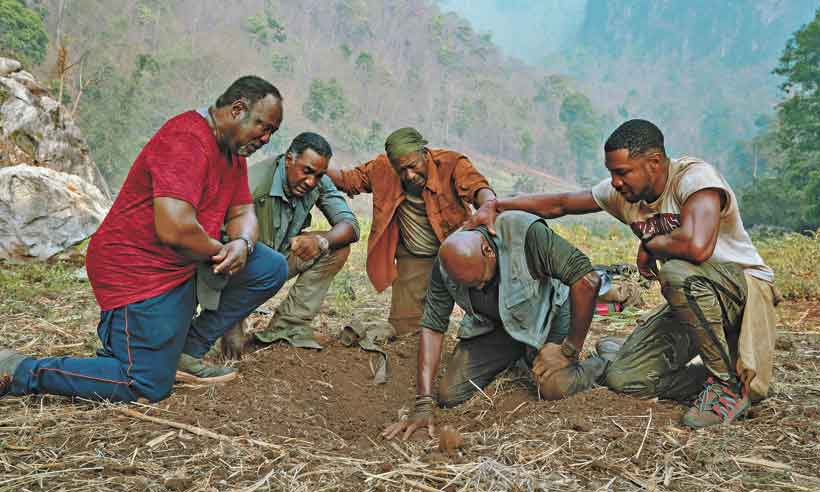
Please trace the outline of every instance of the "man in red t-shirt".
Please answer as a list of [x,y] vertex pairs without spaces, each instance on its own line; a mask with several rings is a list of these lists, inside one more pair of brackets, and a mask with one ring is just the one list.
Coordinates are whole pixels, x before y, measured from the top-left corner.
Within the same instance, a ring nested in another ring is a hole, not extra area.
[[[97,332],[103,345],[95,358],[60,357],[33,359],[9,350],[0,351],[0,396],[44,393],[116,401],[132,401],[142,397],[155,402],[169,396],[175,379],[201,383],[225,382],[237,376],[233,369],[208,365],[201,359],[218,337],[277,292],[288,275],[284,256],[257,242],[258,227],[247,179],[246,157],[265,145],[283,121],[282,96],[274,86],[259,77],[246,76],[235,81],[211,107],[179,114],[165,123],[138,155],[112,207],[88,246],[87,269],[94,294],[102,310]],[[223,224],[229,240],[220,242]],[[195,318],[198,303],[203,309]]]

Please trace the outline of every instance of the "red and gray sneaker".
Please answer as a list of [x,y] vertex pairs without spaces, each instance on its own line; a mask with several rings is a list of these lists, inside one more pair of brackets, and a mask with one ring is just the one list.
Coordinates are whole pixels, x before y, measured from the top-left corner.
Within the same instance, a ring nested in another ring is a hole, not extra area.
[[26,357],[23,355],[11,350],[3,349],[5,350],[0,350],[0,398],[11,392],[12,380],[14,373],[19,365]]
[[682,418],[682,424],[692,428],[702,428],[720,424],[730,424],[742,417],[749,410],[751,403],[748,394],[744,391],[738,392],[730,388],[725,382],[708,377],[705,388],[700,394],[694,404]]

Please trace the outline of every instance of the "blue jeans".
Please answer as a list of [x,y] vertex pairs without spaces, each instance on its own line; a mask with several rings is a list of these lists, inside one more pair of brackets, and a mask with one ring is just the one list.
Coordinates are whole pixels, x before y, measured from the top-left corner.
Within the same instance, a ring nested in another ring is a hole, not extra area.
[[133,401],[140,397],[159,402],[171,394],[179,355],[183,352],[200,359],[218,338],[235,323],[247,316],[279,290],[287,278],[287,262],[282,255],[259,243],[244,269],[231,277],[221,295],[218,311],[204,311],[192,321],[196,308],[196,282],[193,278],[161,295],[101,313],[101,319],[97,330],[103,349],[93,358],[53,357],[40,359],[28,358],[21,362],[14,374],[11,394],[19,396],[29,394],[51,394],[81,397],[94,400]]

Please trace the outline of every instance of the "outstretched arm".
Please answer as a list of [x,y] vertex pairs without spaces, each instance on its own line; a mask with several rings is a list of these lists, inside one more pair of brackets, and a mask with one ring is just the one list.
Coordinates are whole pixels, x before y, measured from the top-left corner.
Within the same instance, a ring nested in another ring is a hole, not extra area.
[[591,190],[574,192],[549,194],[531,194],[508,198],[492,200],[484,203],[475,214],[466,221],[465,228],[471,228],[481,225],[487,226],[491,234],[495,234],[494,224],[496,216],[500,213],[510,210],[522,210],[546,218],[555,218],[567,215],[585,214],[600,211],[600,207],[594,199]]
[[386,428],[381,436],[390,439],[403,432],[402,439],[406,439],[418,429],[426,427],[430,436],[433,437],[434,429],[434,409],[433,386],[438,370],[442,350],[444,335],[449,325],[449,318],[454,305],[454,300],[444,284],[439,268],[438,259],[433,263],[433,269],[428,287],[424,314],[422,319],[418,357],[417,378],[417,390],[413,412],[407,419],[393,424]]

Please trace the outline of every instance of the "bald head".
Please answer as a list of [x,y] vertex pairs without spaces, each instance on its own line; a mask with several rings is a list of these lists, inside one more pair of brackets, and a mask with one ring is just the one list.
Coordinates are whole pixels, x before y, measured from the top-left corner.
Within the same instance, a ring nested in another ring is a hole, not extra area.
[[496,260],[494,250],[478,231],[472,231],[457,231],[444,240],[439,251],[439,259],[442,266],[447,273],[455,282],[473,287],[482,286],[494,276]]

